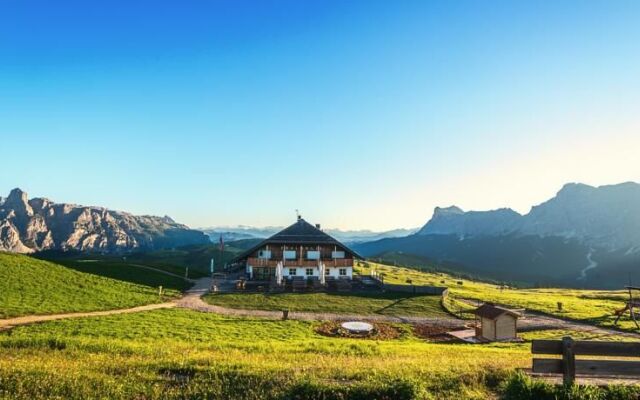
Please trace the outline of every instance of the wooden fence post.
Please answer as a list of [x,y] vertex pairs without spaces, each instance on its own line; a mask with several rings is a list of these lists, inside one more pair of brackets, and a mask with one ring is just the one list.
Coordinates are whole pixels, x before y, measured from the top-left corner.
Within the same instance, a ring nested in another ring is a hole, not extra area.
[[562,337],[562,354],[563,376],[563,383],[568,386],[573,385],[575,381],[575,355],[573,349],[573,339],[570,337]]

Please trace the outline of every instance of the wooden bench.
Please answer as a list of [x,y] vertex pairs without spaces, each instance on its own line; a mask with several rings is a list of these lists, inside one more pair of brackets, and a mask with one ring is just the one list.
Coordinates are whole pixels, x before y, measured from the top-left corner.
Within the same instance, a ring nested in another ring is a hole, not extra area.
[[616,342],[594,341],[575,341],[570,337],[565,337],[561,340],[533,340],[531,350],[533,354],[561,355],[562,359],[554,358],[533,358],[533,364],[532,369],[533,373],[550,374],[563,374],[563,384],[568,385],[574,384],[576,375],[583,375],[591,377],[640,377],[640,361],[624,360],[612,360],[576,359],[575,355],[582,356],[621,357],[640,357],[640,342]]

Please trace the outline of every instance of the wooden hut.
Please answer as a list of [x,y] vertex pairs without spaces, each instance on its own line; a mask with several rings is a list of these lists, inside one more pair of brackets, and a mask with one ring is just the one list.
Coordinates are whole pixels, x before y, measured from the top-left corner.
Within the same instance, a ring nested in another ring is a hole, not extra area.
[[518,312],[494,305],[490,303],[486,303],[473,311],[479,323],[476,327],[476,337],[481,340],[496,341],[517,339],[517,321],[520,316]]

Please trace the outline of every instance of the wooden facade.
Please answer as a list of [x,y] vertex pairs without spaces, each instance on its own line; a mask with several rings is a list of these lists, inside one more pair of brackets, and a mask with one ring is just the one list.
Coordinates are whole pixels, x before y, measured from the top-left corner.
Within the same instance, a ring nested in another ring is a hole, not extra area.
[[520,315],[515,311],[500,307],[487,303],[475,310],[474,313],[479,320],[479,326],[476,327],[476,336],[481,339],[491,341],[495,341],[512,340],[517,338],[517,321]]
[[[236,259],[236,261],[245,263],[248,279],[264,281],[269,281],[275,278],[277,266],[282,265],[282,274],[284,279],[295,279],[300,278],[321,280],[330,279],[352,279],[354,260],[363,258],[341,243],[321,230],[319,225],[314,226],[299,218],[297,222],[248,250]],[[320,271],[324,271],[324,279],[320,278]]]

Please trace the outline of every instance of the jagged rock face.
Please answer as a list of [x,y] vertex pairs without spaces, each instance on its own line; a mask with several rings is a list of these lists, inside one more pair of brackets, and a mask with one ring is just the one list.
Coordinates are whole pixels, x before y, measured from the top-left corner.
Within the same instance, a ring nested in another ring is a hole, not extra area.
[[518,235],[555,236],[576,239],[586,244],[609,249],[634,248],[640,245],[640,184],[630,182],[621,184],[597,187],[580,184],[566,184],[553,199],[532,208],[529,213],[523,216],[510,209],[480,212],[464,212],[457,207],[436,208],[433,217],[418,233],[424,235],[433,234],[467,236],[496,236],[513,233]]
[[0,201],[0,251],[27,253],[46,250],[65,250],[94,251],[110,253],[134,250],[149,250],[193,244],[209,243],[208,237],[203,233],[177,223],[168,217],[136,216],[123,212],[113,211],[98,207],[86,207],[68,204],[57,204],[43,198],[28,199],[27,193],[15,188],[4,201]]
[[533,208],[526,216],[521,230],[523,234],[534,234],[542,236],[548,236],[553,235],[580,239],[590,244],[613,249],[640,244],[640,185],[630,182],[621,184],[597,187],[580,184],[568,184],[563,187],[554,198]]

